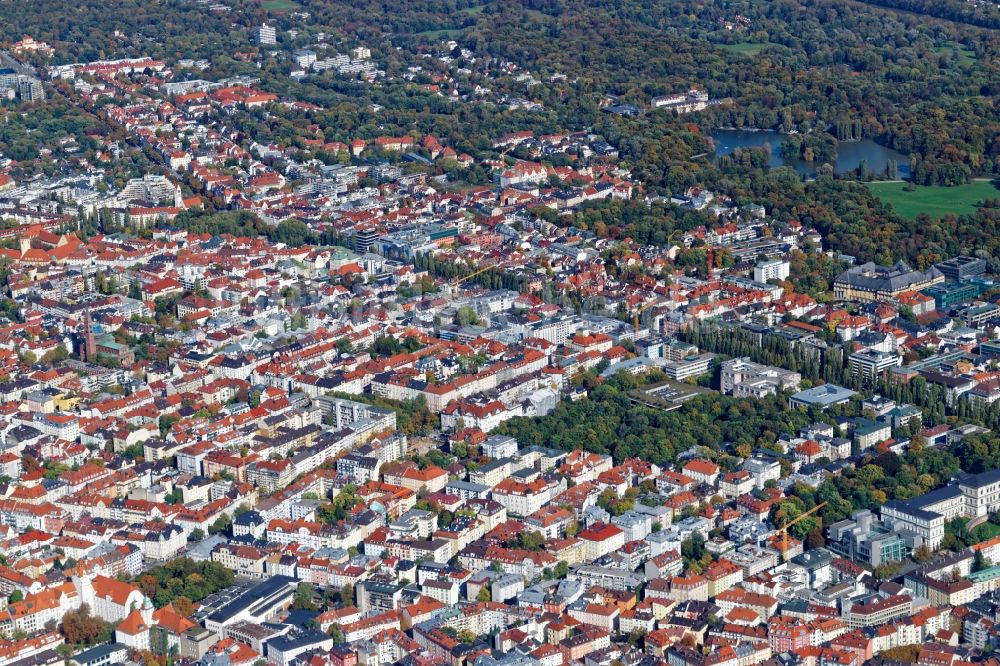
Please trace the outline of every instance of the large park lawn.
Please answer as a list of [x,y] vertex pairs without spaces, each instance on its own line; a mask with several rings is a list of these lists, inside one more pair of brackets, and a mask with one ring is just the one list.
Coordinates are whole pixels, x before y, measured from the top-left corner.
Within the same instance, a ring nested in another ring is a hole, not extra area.
[[766,47],[770,45],[769,43],[762,43],[741,42],[732,44],[717,44],[716,46],[721,49],[729,52],[744,56],[754,56],[761,52]]
[[278,12],[292,11],[298,8],[298,4],[292,0],[263,0],[261,5],[264,10]]
[[897,182],[877,182],[869,183],[869,187],[876,196],[893,207],[901,216],[913,219],[920,213],[925,213],[933,218],[938,218],[948,213],[952,213],[957,215],[974,212],[983,200],[1000,198],[1000,190],[989,181],[975,181],[969,184],[952,187],[930,186],[917,186],[915,191],[906,191],[907,183]]

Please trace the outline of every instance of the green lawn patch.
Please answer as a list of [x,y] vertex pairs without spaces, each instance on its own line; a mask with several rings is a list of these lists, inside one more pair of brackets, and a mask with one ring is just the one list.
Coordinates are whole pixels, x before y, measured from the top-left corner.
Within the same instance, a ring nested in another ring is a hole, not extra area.
[[261,7],[267,11],[276,11],[280,12],[287,11],[291,11],[297,9],[299,5],[292,0],[262,0]]
[[964,65],[974,63],[977,59],[977,55],[975,51],[967,48],[962,44],[955,42],[947,42],[946,44],[933,48],[935,53],[949,56],[953,53],[957,54],[959,64]]
[[769,43],[762,43],[740,42],[733,44],[716,44],[717,47],[725,51],[745,56],[750,56],[758,54],[766,47],[770,45]]
[[983,200],[1000,198],[1000,191],[990,181],[975,181],[968,184],[953,187],[933,186],[916,186],[915,191],[906,191],[907,183],[897,182],[875,182],[867,184],[872,192],[880,199],[891,206],[901,216],[912,219],[922,212],[933,218],[939,218],[949,213],[959,215],[975,212]]
[[415,33],[416,36],[425,37],[429,39],[435,39],[450,40],[455,39],[463,33],[463,29],[439,29],[437,30],[431,30]]
[[486,6],[485,4],[476,6],[459,10],[455,13],[467,16],[477,16],[483,13]]
[[[464,33],[465,28],[459,27],[453,28],[443,28],[418,32],[413,35],[423,37],[430,39],[450,40],[457,39]],[[482,14],[487,4],[475,6],[456,11],[455,15],[463,19],[459,22],[466,23],[468,18],[476,19]]]
[[974,540],[974,543],[980,543],[1000,535],[1000,525],[992,522],[986,522],[976,527],[971,531],[971,535]]

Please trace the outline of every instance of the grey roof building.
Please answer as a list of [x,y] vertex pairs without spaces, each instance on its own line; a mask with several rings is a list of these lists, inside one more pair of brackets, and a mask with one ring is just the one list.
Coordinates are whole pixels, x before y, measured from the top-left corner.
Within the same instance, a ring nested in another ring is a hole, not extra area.
[[937,268],[933,266],[924,272],[911,269],[905,262],[901,261],[890,267],[881,266],[871,262],[847,269],[834,281],[834,293],[837,298],[869,301],[890,298],[907,291],[917,291],[945,281],[945,275]]
[[99,645],[83,651],[77,654],[69,660],[70,666],[107,666],[124,663],[128,655],[128,646],[118,642],[114,643]]
[[852,390],[832,384],[826,384],[802,391],[791,396],[789,400],[791,406],[804,407],[818,406],[824,409],[833,405],[841,404],[850,400],[856,394]]

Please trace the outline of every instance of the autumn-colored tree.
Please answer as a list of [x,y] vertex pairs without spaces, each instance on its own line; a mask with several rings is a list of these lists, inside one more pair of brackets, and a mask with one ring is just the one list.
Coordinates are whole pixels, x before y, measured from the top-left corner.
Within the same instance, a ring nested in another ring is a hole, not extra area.
[[152,598],[157,593],[159,582],[153,575],[145,574],[139,578],[138,585],[142,593],[146,596]]
[[902,662],[912,663],[916,662],[921,648],[921,644],[913,644],[911,645],[904,645],[891,648],[884,650],[880,655],[883,659]]
[[139,654],[140,659],[139,662],[144,666],[164,666],[166,663],[166,657],[159,657],[150,651],[144,651]]
[[80,645],[92,645],[109,641],[114,628],[102,619],[91,615],[89,606],[85,604],[79,610],[70,611],[63,616],[62,631],[68,643]]
[[190,617],[193,613],[194,609],[192,600],[185,596],[179,596],[173,600],[171,604],[176,612],[186,617]]
[[22,468],[24,473],[32,473],[42,468],[41,462],[37,457],[25,455],[26,456],[22,456]]

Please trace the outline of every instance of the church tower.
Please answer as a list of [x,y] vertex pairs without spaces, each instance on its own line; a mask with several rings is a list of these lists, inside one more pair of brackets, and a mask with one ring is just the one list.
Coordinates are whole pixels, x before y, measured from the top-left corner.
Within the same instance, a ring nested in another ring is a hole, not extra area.
[[147,627],[151,627],[153,624],[153,619],[154,607],[149,597],[145,597],[143,605],[140,611],[144,622]]
[[96,347],[96,343],[89,306],[85,311],[83,324],[84,330],[84,343],[81,352],[81,359],[93,363],[97,356]]

